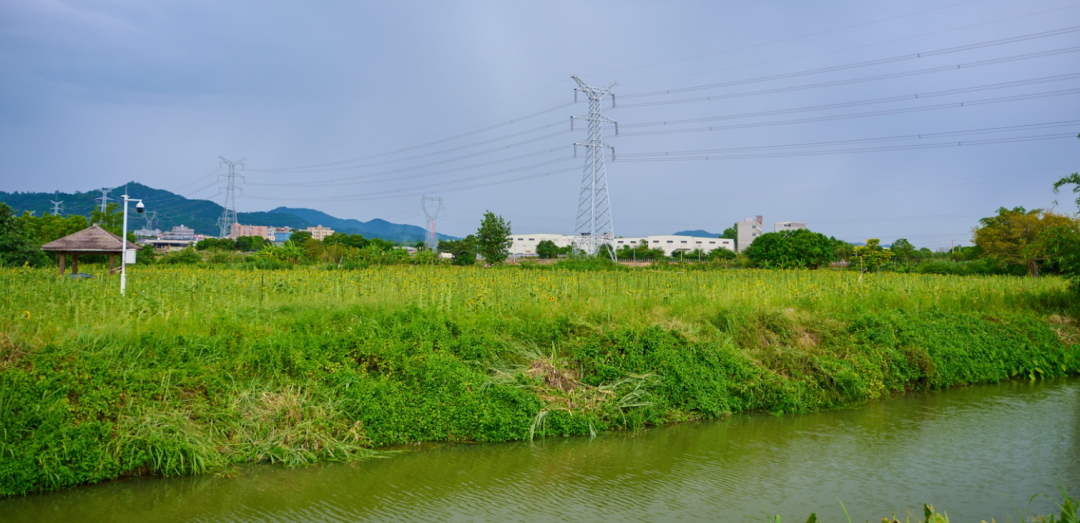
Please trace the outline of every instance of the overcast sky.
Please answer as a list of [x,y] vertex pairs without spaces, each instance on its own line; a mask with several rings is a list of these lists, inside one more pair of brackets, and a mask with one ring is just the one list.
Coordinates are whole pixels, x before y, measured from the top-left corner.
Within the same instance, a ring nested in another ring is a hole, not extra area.
[[[510,220],[516,233],[573,233],[584,155],[574,158],[573,142],[586,139],[583,124],[570,133],[570,116],[587,112],[583,96],[575,106],[573,74],[596,86],[617,82],[615,108],[605,99],[604,115],[620,123],[604,131],[617,156],[607,167],[616,235],[631,236],[699,229],[719,232],[741,218],[763,214],[768,231],[774,221],[805,221],[814,230],[852,241],[906,237],[919,248],[969,242],[972,225],[1001,206],[1050,207],[1052,182],[1080,168],[1080,4],[1075,1],[956,0],[893,2],[558,2],[362,2],[5,0],[0,12],[0,191],[90,190],[132,181],[222,203],[219,156],[246,162],[240,212],[284,206],[315,208],[343,218],[425,224],[418,207],[421,194],[444,198],[439,231],[458,236],[473,232],[486,208]],[[1064,196],[1059,211],[1077,211]]]

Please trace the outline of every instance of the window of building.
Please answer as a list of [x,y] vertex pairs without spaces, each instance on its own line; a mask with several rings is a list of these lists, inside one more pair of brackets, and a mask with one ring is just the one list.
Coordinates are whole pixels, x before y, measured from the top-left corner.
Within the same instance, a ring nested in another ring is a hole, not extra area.
[[672,240],[668,240],[667,243],[673,243],[673,242]]
[[534,238],[529,238],[529,241],[534,241]]

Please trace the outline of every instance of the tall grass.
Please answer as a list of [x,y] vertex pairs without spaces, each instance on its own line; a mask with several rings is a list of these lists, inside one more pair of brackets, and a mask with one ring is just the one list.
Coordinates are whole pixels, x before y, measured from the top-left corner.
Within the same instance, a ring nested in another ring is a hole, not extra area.
[[372,448],[421,441],[501,441],[622,429],[757,410],[799,412],[853,405],[900,391],[1022,378],[1031,379],[1080,373],[1080,336],[1064,282],[1055,278],[969,277],[815,271],[662,271],[400,266],[347,270],[300,267],[288,271],[180,266],[131,267],[126,298],[119,296],[117,278],[67,279],[49,270],[0,269],[4,299],[0,315],[0,495],[13,495],[138,474],[175,475],[220,470],[236,463],[265,462],[292,464],[370,457]]

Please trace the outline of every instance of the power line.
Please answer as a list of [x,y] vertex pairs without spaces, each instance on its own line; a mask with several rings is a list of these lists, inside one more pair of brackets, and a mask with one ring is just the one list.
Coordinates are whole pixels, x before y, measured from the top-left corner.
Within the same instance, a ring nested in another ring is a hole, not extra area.
[[[347,201],[385,200],[396,197],[403,198],[411,198],[427,189],[480,179],[484,179],[506,174],[522,171],[541,166],[565,162],[576,158],[570,157],[520,168],[455,180],[424,186],[373,193],[366,193],[326,198],[268,197],[246,196],[253,199],[280,201],[281,200],[313,202]],[[579,170],[578,166],[537,173],[510,179],[494,181],[464,186],[439,189],[444,193],[503,184],[549,176]]]
[[[274,174],[289,174],[319,172],[327,172],[359,169],[396,163],[453,152],[491,143],[557,126],[562,126],[566,123],[561,121],[518,132],[502,135],[496,138],[470,144],[409,157],[357,165],[352,165],[337,167],[316,168],[312,169],[306,168],[294,171],[286,168],[278,169],[250,169],[246,171]],[[563,134],[569,131],[564,131],[507,145],[466,156],[443,160],[429,164],[423,166],[434,165],[503,150],[525,144],[532,143]]]
[[[558,148],[552,148],[507,158],[425,173],[374,180],[370,180],[366,178],[388,174],[395,174],[415,169],[413,168],[403,169],[334,180],[330,180],[306,182],[260,183],[252,183],[248,185],[257,186],[311,187],[315,188],[322,187],[352,185],[405,180],[438,175],[493,165],[551,153],[566,148],[565,146]],[[445,162],[437,162],[433,165]]]
[[739,48],[698,55],[684,58],[614,70],[601,73],[594,73],[598,75],[605,75],[675,63],[736,52],[813,37],[893,20],[917,15],[949,8],[974,2],[979,0],[967,0],[962,2],[906,14],[843,27],[769,42],[750,45]]
[[[421,124],[380,134],[379,137],[412,130],[429,124],[445,120],[482,109],[490,107],[553,87],[566,82],[566,80],[560,80],[541,87],[512,96],[499,101],[479,106]],[[349,141],[308,150],[308,152],[335,147],[350,145],[353,141]],[[377,147],[365,149],[368,150],[376,149]],[[515,118],[519,120],[523,118]]]
[[505,121],[471,131],[432,141],[387,152],[352,159],[300,166],[262,169],[258,170],[262,172],[283,171],[294,171],[339,165],[383,157],[423,148],[478,134],[503,127],[571,106],[573,103],[564,103]]
[[[622,109],[712,101],[751,96],[756,96],[859,83],[933,73],[959,70],[1043,57],[1080,51],[1080,46],[1071,47],[979,61],[962,64],[953,64],[916,70],[857,78],[754,91],[711,95],[709,96],[633,104],[624,104],[618,107]],[[633,125],[624,125],[624,127],[633,127]]]
[[967,130],[916,134],[848,140],[811,142],[795,144],[724,148],[720,149],[701,149],[697,150],[627,153],[622,154],[623,161],[632,158],[662,156],[679,156],[683,155],[772,150],[790,148],[801,148],[829,146],[903,140],[918,140],[950,136],[1003,132],[1010,131],[1040,129],[1051,127],[1071,126],[1080,124],[1080,120],[1069,120],[1065,121],[983,128]]
[[690,161],[708,161],[742,159],[773,158],[843,154],[908,150],[984,145],[1075,138],[1075,133],[1070,132],[1023,137],[999,138],[981,140],[940,142],[936,143],[855,148],[817,151],[777,152],[766,153],[724,154],[695,157],[661,156],[645,158],[633,158],[621,160],[619,162],[667,162]]
[[[1062,96],[1080,93],[1080,88],[1060,90],[968,101],[956,102],[925,106],[816,117],[718,126],[623,133],[622,136],[635,136],[715,131],[779,125],[785,125],[867,117],[876,116],[985,105],[1057,96]],[[875,101],[868,101],[791,109],[790,112],[798,112],[838,107],[842,105],[850,106],[884,102],[885,98]],[[775,110],[761,113],[747,113],[725,117],[716,117],[720,119],[757,117],[768,114],[783,114]],[[895,101],[903,99],[913,100],[920,96],[924,98],[933,95],[911,95],[904,97],[897,97]],[[984,88],[972,88],[972,90],[984,90]]]
[[1080,31],[1080,26],[1073,26],[1065,28],[1040,32],[964,45],[921,52],[833,66],[732,81],[680,88],[628,94],[621,95],[623,99],[664,95],[697,90],[725,87],[770,81],[851,69],[930,57],[983,48],[1067,34]]
[[729,71],[796,60],[801,60],[818,56],[859,49],[908,40],[958,31],[968,30],[973,28],[1021,19],[1080,7],[1079,4],[1008,17],[942,30],[929,32],[887,40],[826,51],[795,56],[764,62],[755,62],[750,64],[706,71],[625,83],[622,85],[633,85],[657,82]]

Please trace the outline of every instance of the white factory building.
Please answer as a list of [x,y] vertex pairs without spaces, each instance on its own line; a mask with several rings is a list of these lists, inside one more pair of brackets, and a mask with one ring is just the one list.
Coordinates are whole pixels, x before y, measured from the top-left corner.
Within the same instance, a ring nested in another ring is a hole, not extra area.
[[[723,248],[735,251],[735,240],[712,237],[700,237],[665,235],[656,236],[617,238],[612,240],[613,247],[618,250],[625,246],[632,247],[643,243],[650,249],[662,248],[667,256],[675,255],[681,252],[689,252],[699,248],[706,253],[718,248]],[[518,256],[536,256],[536,247],[541,241],[550,240],[558,247],[566,247],[578,242],[581,237],[570,235],[548,234],[516,234],[511,237],[513,241],[510,251],[511,255]]]

